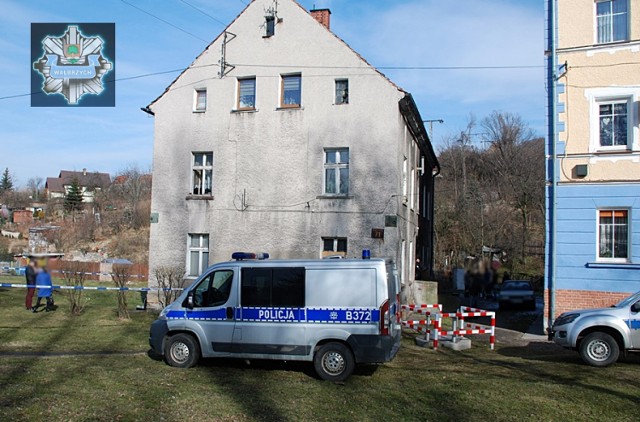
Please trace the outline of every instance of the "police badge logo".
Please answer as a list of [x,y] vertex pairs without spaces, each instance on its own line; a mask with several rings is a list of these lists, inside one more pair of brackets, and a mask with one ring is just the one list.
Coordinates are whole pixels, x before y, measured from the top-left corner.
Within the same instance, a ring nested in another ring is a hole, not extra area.
[[[115,78],[115,24],[32,24],[32,57],[33,61],[32,84],[33,91],[40,91],[46,95],[32,94],[32,106],[115,106],[115,84],[111,83]],[[62,35],[49,35],[55,32]],[[41,40],[38,48],[37,39]],[[109,81],[104,77],[109,74]]]

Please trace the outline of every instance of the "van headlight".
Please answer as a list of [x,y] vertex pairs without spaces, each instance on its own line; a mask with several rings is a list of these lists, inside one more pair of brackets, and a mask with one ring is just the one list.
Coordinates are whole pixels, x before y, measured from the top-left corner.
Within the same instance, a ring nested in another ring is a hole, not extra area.
[[558,317],[555,321],[553,325],[555,326],[559,326],[571,323],[575,321],[580,315],[579,313],[569,313],[567,314],[563,314]]
[[163,308],[158,317],[159,320],[166,320],[167,318],[166,316],[169,310],[169,307],[164,307],[166,308]]

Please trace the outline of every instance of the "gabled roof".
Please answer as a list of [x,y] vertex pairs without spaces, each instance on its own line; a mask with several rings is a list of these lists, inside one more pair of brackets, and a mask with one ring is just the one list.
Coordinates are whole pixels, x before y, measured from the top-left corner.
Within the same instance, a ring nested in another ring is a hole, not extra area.
[[[201,56],[206,53],[209,49],[219,38],[223,36],[226,31],[243,15],[248,8],[252,6],[254,0],[252,0],[224,29],[194,60],[191,64],[180,73],[167,87],[164,92],[151,102],[143,111],[150,111],[150,107],[152,106],[168,92],[184,73],[191,69]],[[304,11],[312,22],[321,26],[332,35],[340,42],[342,43],[370,68],[379,74],[390,83],[390,84],[401,92],[408,93],[388,78],[385,74],[381,72],[373,66],[343,40],[310,15],[308,11],[295,0],[289,0]]]
[[46,181],[45,188],[51,192],[65,192],[64,186],[72,185],[71,184],[75,178],[80,186],[92,191],[96,188],[107,189],[111,182],[110,175],[107,173],[79,171],[68,171],[62,170],[57,178],[53,177],[48,177]]

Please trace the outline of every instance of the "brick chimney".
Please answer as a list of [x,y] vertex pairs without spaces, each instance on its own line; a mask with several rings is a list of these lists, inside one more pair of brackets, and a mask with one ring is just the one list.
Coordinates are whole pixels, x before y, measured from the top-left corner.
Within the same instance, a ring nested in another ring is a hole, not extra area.
[[330,29],[330,17],[331,13],[330,9],[312,9],[314,10],[310,10],[310,12],[311,16],[315,18],[318,22],[325,26],[328,29]]

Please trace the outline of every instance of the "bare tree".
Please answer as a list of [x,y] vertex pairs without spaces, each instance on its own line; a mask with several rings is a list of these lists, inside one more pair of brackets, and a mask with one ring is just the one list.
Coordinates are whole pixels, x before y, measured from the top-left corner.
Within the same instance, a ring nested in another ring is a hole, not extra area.
[[32,177],[28,179],[27,183],[27,187],[30,193],[31,198],[36,201],[40,199],[40,194],[43,184],[43,178],[38,176],[36,177]]

